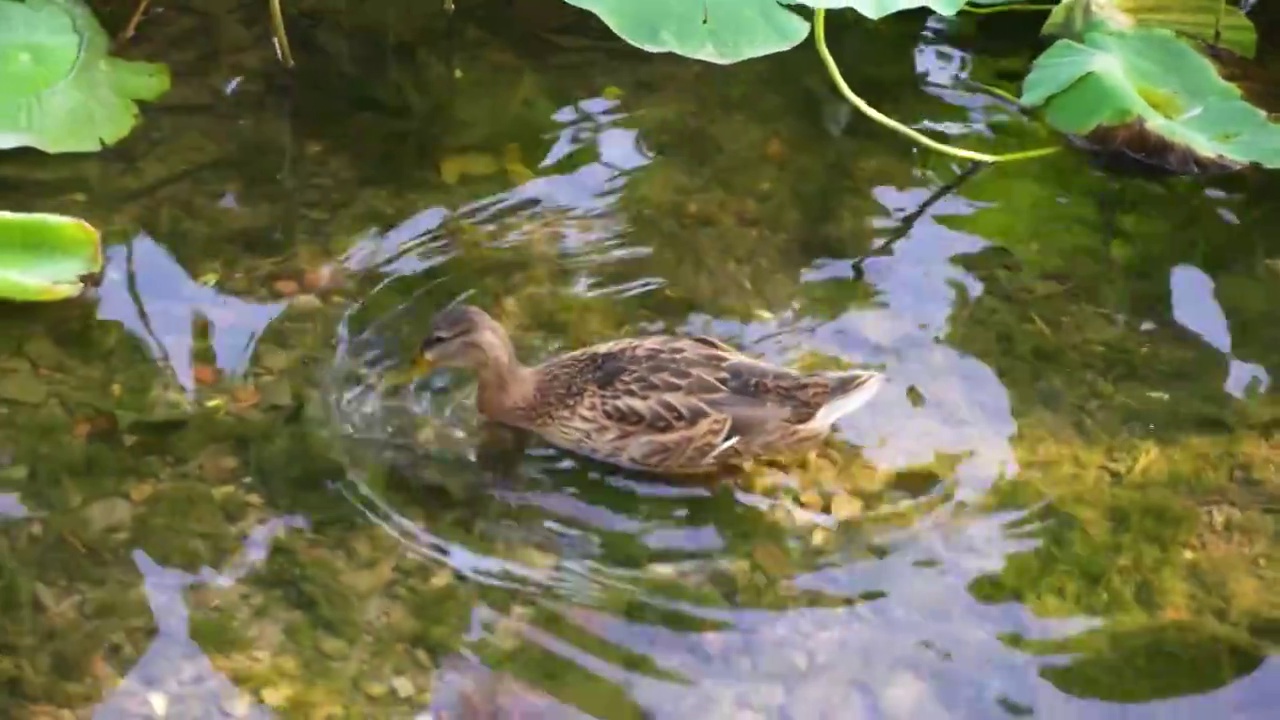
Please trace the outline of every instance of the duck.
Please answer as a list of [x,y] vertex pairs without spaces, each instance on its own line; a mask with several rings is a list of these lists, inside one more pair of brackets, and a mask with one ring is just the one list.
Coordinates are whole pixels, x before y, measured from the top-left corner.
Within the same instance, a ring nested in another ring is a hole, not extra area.
[[507,330],[481,308],[458,303],[436,312],[413,360],[415,377],[445,366],[474,372],[477,378],[476,410],[488,421],[529,432],[557,448],[621,468],[661,475],[711,474],[758,460],[811,452],[825,440],[836,421],[867,404],[885,382],[882,372],[861,369],[826,373],[805,373],[754,358],[715,338],[703,335],[650,335],[612,340],[558,355],[532,367],[521,364]]

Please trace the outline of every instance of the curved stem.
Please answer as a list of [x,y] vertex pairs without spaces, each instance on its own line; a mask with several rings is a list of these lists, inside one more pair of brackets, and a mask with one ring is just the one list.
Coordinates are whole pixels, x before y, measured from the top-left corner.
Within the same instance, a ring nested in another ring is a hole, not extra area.
[[1057,5],[1051,4],[1013,3],[1015,4],[1010,4],[987,6],[976,6],[966,5],[961,8],[962,11],[978,14],[985,14],[1009,11],[1043,11],[1047,12],[1053,10]]
[[1010,93],[1000,88],[983,83],[970,79],[965,81],[990,95],[1003,100],[1019,108],[1022,107],[1018,98]]
[[122,30],[116,38],[116,43],[121,44],[131,39],[141,21],[143,16],[148,8],[151,0],[140,0],[124,30]]
[[292,56],[286,31],[280,0],[269,0],[269,7],[273,34],[279,56],[286,67],[290,68],[294,67],[294,61]]
[[1059,147],[1041,148],[1002,155],[993,155],[959,148],[942,143],[900,123],[875,109],[853,91],[842,76],[827,46],[825,39],[825,9],[816,9],[814,19],[815,43],[819,54],[835,85],[845,99],[866,116],[878,124],[933,150],[955,157],[981,162],[992,163],[1036,158],[1058,151]]

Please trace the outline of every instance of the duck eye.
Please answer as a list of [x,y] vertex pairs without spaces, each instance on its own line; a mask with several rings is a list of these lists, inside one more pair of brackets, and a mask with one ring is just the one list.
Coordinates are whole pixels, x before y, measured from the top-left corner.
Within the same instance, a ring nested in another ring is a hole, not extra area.
[[426,345],[433,346],[441,344],[449,340],[450,336],[444,333],[437,332],[428,337]]

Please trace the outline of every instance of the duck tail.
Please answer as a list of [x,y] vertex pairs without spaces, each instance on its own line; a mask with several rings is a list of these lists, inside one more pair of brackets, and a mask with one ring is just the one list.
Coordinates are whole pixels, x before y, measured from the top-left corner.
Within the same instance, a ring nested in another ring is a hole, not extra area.
[[874,371],[849,371],[830,376],[832,386],[831,399],[813,416],[812,424],[821,427],[830,426],[842,417],[851,413],[863,406],[880,390],[886,378],[882,373]]

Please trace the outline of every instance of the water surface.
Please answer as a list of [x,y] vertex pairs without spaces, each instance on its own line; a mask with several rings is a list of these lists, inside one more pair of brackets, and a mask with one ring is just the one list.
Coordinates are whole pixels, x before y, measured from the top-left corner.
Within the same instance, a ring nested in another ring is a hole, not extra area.
[[[124,143],[92,158],[6,155],[0,162],[0,202],[10,209],[75,212],[104,229],[108,266],[101,292],[85,303],[0,308],[0,692],[5,717],[495,717],[900,719],[1270,717],[1279,700],[1276,508],[1280,506],[1275,375],[1280,365],[1280,209],[1276,179],[1262,173],[1200,181],[1105,175],[1079,153],[982,170],[913,148],[849,112],[828,88],[810,48],[725,68],[627,50],[582,16],[525,5],[463,9],[447,24],[436,9],[298,3],[291,31],[300,68],[289,81],[275,63],[259,3],[223,1],[193,10],[167,5],[143,25],[127,52],[172,63],[176,86]],[[708,333],[774,361],[810,367],[880,366],[891,382],[836,433],[850,449],[843,465],[711,485],[669,484],[626,474],[536,445],[521,451],[481,437],[466,375],[442,372],[407,389],[379,384],[376,373],[402,365],[433,310],[464,296],[503,319],[527,362],[588,343],[653,330]],[[1001,152],[1054,141],[1046,131],[965,84],[1026,66],[1035,25],[946,23],[916,15],[876,26],[835,24],[831,34],[851,83],[884,110],[971,147]]]

